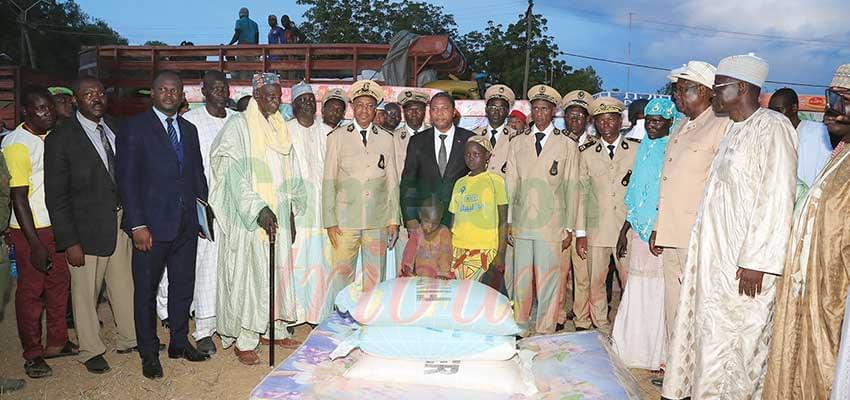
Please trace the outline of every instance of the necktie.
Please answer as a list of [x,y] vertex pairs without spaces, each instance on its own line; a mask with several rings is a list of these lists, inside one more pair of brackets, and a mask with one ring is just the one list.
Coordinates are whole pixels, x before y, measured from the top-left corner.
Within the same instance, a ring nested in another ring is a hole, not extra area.
[[545,133],[541,132],[537,132],[535,135],[536,137],[535,149],[538,157],[542,151],[542,141],[545,137]]
[[105,151],[107,164],[107,170],[114,183],[115,179],[115,155],[112,147],[108,139],[104,129],[102,125],[98,123],[97,128],[101,142],[101,144]]
[[496,135],[498,132],[498,130],[494,129],[492,130],[491,131],[491,136],[490,140],[491,146],[495,148],[496,144]]
[[175,152],[179,166],[182,170],[183,154],[182,149],[176,130],[174,126],[174,118],[170,117],[166,118],[167,126],[167,132],[172,145],[172,147]]
[[608,150],[609,152],[608,154],[610,159],[613,159],[614,155],[614,151],[615,147],[614,145],[607,145]]
[[366,145],[367,147],[367,130],[361,130],[360,133],[362,137],[362,142],[365,148]]
[[441,141],[440,148],[438,154],[438,166],[441,176],[443,176],[447,165],[447,153],[445,144],[445,140],[448,136],[445,134],[440,134],[439,137]]

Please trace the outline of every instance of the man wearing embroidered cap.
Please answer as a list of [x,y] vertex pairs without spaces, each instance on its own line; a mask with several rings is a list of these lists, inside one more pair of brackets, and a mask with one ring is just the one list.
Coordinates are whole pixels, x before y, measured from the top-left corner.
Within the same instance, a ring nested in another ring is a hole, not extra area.
[[[512,268],[507,268],[505,276],[508,292],[514,301],[514,314],[517,321],[525,330],[524,335],[528,335],[533,331],[539,334],[550,334],[555,332],[560,306],[563,301],[565,279],[562,269],[562,257],[568,256],[569,252],[564,252],[570,245],[575,222],[575,212],[578,200],[577,180],[578,162],[577,136],[568,134],[556,128],[552,122],[556,108],[562,99],[557,90],[545,85],[536,85],[527,92],[531,105],[531,115],[534,126],[512,140],[508,156],[506,182],[509,195],[509,241],[514,247],[514,258]],[[532,303],[536,296],[537,303],[536,327],[529,326]]]
[[[279,110],[282,94],[278,75],[271,73],[254,74],[252,82],[254,90],[246,111],[235,115],[227,121],[212,146],[210,157],[211,175],[210,203],[215,211],[221,232],[215,236],[220,242],[217,294],[218,302],[217,328],[225,349],[235,344],[234,353],[241,363],[251,365],[259,363],[256,347],[269,335],[269,329],[275,329],[276,343],[290,348],[299,344],[290,337],[286,328],[290,324],[303,321],[303,299],[297,297],[293,282],[301,278],[294,275],[289,255],[295,230],[291,223],[295,215],[303,215],[306,207],[304,189],[293,149],[291,134]],[[278,272],[273,279],[277,288],[275,304],[269,304],[269,237],[275,237],[276,268]],[[270,307],[276,321],[273,327],[269,326]]]
[[727,116],[716,114],[712,108],[714,76],[716,69],[713,65],[700,61],[690,61],[684,66],[672,71],[667,77],[675,84],[674,99],[678,108],[687,118],[672,128],[662,171],[657,219],[648,243],[653,255],[662,256],[664,269],[665,289],[664,293],[666,330],[669,341],[672,334],[676,309],[678,305],[683,267],[688,255],[688,244],[711,164],[720,142],[731,122]]
[[796,191],[797,135],[789,120],[777,112],[759,107],[759,95],[768,73],[768,63],[751,54],[724,58],[718,66],[714,83],[715,109],[728,114],[732,121],[713,161],[689,245],[690,251],[683,272],[681,297],[678,305],[662,394],[668,398],[758,398],[761,394],[770,337],[777,280],[783,271]]
[[348,102],[347,96],[344,90],[340,88],[335,88],[328,91],[325,95],[322,101],[322,107],[321,111],[322,117],[322,124],[321,128],[324,135],[326,135],[334,129],[338,127],[345,115],[346,105]]
[[[763,398],[826,399],[850,399],[850,384],[848,380],[850,364],[850,307],[847,307],[850,263],[847,258],[846,237],[847,217],[850,207],[850,193],[847,189],[847,178],[850,174],[850,148],[840,145],[813,183],[804,200],[797,203],[798,209],[791,233],[791,242],[796,245],[789,249],[783,273],[777,288],[776,308]],[[831,133],[850,138],[850,96],[850,63],[838,68],[827,92],[829,103],[824,119]],[[838,99],[843,93],[847,98]]]
[[358,283],[364,291],[371,290],[384,276],[387,249],[393,247],[397,238],[400,217],[398,179],[393,134],[374,124],[377,104],[383,100],[383,90],[375,81],[361,80],[351,86],[348,93],[354,113],[354,120],[351,124],[335,129],[328,135],[322,189],[322,220],[332,246],[333,270],[329,298],[335,298],[336,293],[354,280],[355,263],[362,248],[363,283]]
[[576,330],[583,330],[608,325],[608,306],[605,282],[610,259],[613,255],[621,285],[626,286],[629,259],[617,257],[616,247],[620,229],[627,213],[624,203],[624,198],[631,175],[640,140],[624,137],[620,132],[625,105],[619,100],[609,97],[600,97],[593,101],[590,108],[593,121],[598,136],[589,140],[578,148],[580,154],[579,159],[578,177],[581,190],[576,223],[576,254],[587,261],[587,269],[575,269],[576,297],[574,306]]
[[307,322],[311,324],[319,324],[331,310],[333,300],[326,296],[331,273],[331,246],[322,222],[321,197],[324,161],[327,135],[323,130],[321,121],[316,118],[316,99],[311,86],[303,81],[292,87],[291,92],[293,109],[295,118],[285,123],[291,136],[296,160],[305,189],[307,207],[304,214],[296,216],[294,222],[297,234],[293,245],[295,249],[293,273],[295,279],[291,282],[298,307],[296,311],[296,322]]

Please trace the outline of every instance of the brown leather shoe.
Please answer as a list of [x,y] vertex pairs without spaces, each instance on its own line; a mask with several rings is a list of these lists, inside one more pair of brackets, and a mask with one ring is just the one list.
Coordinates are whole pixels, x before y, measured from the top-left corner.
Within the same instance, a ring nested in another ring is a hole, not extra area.
[[260,359],[255,350],[245,351],[241,351],[234,346],[234,350],[235,354],[239,360],[242,364],[250,366],[252,365],[256,365],[260,363]]
[[[275,345],[280,346],[287,349],[296,349],[303,343],[297,340],[289,338],[284,339],[275,339]],[[269,345],[270,340],[261,337],[259,342],[263,345]]]

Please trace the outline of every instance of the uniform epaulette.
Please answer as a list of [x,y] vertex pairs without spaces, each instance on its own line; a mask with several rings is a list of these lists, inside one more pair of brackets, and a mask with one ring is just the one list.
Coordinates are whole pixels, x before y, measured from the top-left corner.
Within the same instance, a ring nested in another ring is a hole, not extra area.
[[347,131],[349,132],[353,132],[355,128],[354,129],[354,124],[352,123],[353,124],[348,124],[347,127]]
[[641,139],[635,138],[626,138],[626,140],[632,141],[634,142],[641,143]]
[[595,143],[596,145],[596,141],[592,139],[589,140],[589,141],[578,147],[579,151],[582,152],[593,146]]
[[556,136],[561,134],[562,132],[562,131],[556,128],[554,128],[553,131],[554,135],[556,135]]
[[571,139],[577,143],[579,142],[579,136],[576,134],[572,132],[567,131],[564,135]]
[[346,124],[348,125],[341,125],[333,129],[329,132],[328,132],[327,136],[329,136],[335,132],[342,129],[347,129],[350,133],[354,129],[352,125],[350,124]]

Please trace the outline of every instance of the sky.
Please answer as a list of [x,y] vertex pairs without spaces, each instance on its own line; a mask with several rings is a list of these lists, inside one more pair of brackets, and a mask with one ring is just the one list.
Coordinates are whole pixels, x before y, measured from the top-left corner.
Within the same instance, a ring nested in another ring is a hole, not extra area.
[[[625,62],[666,69],[676,68],[690,60],[706,61],[715,65],[725,56],[753,52],[771,64],[768,80],[827,86],[837,65],[850,62],[850,26],[845,19],[850,13],[850,1],[842,0],[655,0],[608,0],[604,2],[585,0],[537,0],[533,9],[548,19],[548,34],[554,37],[561,51],[577,55]],[[186,39],[199,45],[229,43],[239,8],[246,5],[260,26],[262,44],[268,29],[265,19],[270,14],[287,14],[298,24],[306,7],[297,5],[294,0],[258,0],[238,2],[223,0],[153,0],[124,2],[112,0],[76,0],[85,12],[108,23],[132,44],[139,45],[148,40],[158,40],[175,45]],[[460,34],[485,28],[488,20],[504,24],[513,23],[528,5],[523,0],[431,0],[455,16]],[[667,83],[665,71],[616,64],[564,55],[563,59],[576,68],[592,66],[603,79],[603,88],[654,93]],[[763,90],[771,91],[789,85],[801,94],[822,94],[825,88],[767,83]]]

